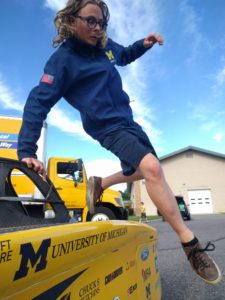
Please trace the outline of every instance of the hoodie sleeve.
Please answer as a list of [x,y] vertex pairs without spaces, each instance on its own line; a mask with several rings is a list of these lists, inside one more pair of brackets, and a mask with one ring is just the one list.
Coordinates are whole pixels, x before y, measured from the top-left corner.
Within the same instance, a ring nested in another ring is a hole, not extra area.
[[140,57],[152,47],[146,48],[143,46],[144,39],[139,40],[127,47],[125,47],[109,39],[109,48],[111,43],[112,47],[113,47],[113,54],[115,54],[116,64],[119,66],[124,66],[136,60],[136,59]]
[[67,73],[67,69],[65,65],[59,57],[59,55],[54,54],[47,63],[44,69],[44,73],[39,83],[39,85],[32,89],[29,95],[26,103],[24,107],[23,118],[22,126],[19,134],[18,143],[18,148],[17,153],[20,160],[26,157],[30,157],[37,158],[36,154],[37,148],[37,142],[40,136],[41,131],[43,124],[43,122],[46,118],[50,110],[64,94],[66,92],[69,83]]

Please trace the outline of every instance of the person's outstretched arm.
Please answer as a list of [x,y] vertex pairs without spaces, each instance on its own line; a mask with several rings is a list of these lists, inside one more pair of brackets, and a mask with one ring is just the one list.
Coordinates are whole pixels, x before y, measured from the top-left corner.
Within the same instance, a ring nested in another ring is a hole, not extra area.
[[164,41],[162,36],[158,34],[149,34],[143,39],[141,39],[137,41],[131,45],[127,47],[125,47],[115,42],[110,39],[109,40],[107,47],[110,52],[110,49],[115,57],[116,64],[120,66],[124,66],[134,61],[140,57],[145,53],[152,47],[157,43],[162,46]]

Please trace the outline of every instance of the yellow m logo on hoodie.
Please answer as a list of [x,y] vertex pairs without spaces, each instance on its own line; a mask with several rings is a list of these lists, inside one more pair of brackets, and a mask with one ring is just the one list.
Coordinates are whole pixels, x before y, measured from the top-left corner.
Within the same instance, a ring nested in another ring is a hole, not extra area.
[[105,53],[110,61],[115,60],[115,58],[111,50],[107,51]]

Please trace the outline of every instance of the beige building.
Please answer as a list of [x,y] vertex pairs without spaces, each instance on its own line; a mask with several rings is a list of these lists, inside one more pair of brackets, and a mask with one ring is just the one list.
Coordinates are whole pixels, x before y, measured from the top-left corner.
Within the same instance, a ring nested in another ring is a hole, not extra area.
[[[183,196],[186,203],[189,207],[191,214],[202,214],[225,213],[225,155],[218,153],[191,146],[188,147],[159,158],[167,180],[174,194]],[[140,216],[140,203],[141,201],[145,203],[147,215],[156,215],[157,211],[156,207],[148,196],[145,186],[145,182],[142,180],[133,183],[131,193],[131,199],[133,203],[134,213]]]

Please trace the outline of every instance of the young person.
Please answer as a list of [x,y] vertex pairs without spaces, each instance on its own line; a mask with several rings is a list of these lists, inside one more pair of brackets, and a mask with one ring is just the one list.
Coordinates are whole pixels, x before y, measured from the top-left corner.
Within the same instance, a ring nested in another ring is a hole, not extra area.
[[147,219],[146,212],[146,208],[144,202],[141,202],[141,217],[139,221],[142,222],[142,221],[146,221]]
[[211,250],[209,245],[203,249],[191,230],[184,224],[173,195],[166,181],[156,153],[147,136],[140,126],[134,121],[128,95],[123,91],[121,78],[114,65],[125,66],[140,57],[156,44],[163,45],[163,38],[158,34],[150,34],[128,47],[124,47],[107,38],[106,31],[109,18],[108,6],[101,0],[69,0],[65,8],[56,13],[55,22],[58,34],[53,41],[53,45],[58,48],[48,61],[45,67],[43,75],[38,86],[31,91],[24,108],[23,121],[18,143],[18,157],[45,178],[46,174],[43,163],[38,160],[36,154],[37,147],[36,143],[40,135],[43,122],[46,118],[49,111],[62,96],[70,104],[80,112],[84,130],[104,147],[112,152],[120,159],[122,171],[105,178],[93,177],[89,179],[87,191],[87,202],[90,212],[94,211],[95,204],[101,196],[103,190],[114,184],[144,179],[149,196],[177,234],[182,244],[184,250],[195,272],[204,280],[209,283],[218,283],[221,278],[221,272],[215,263],[205,252]]

